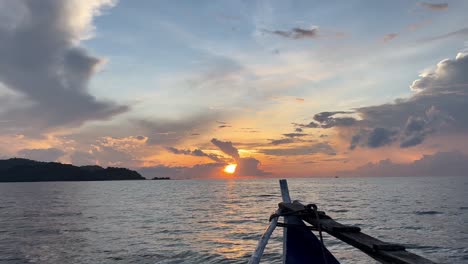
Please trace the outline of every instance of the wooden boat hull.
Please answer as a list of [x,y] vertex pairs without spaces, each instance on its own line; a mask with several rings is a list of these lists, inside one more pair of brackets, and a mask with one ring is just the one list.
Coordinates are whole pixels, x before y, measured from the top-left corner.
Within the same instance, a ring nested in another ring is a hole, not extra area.
[[285,222],[289,226],[285,228],[285,241],[283,263],[288,264],[306,264],[310,263],[319,264],[339,264],[338,260],[325,248],[317,237],[308,229],[301,219],[295,216],[285,216]]

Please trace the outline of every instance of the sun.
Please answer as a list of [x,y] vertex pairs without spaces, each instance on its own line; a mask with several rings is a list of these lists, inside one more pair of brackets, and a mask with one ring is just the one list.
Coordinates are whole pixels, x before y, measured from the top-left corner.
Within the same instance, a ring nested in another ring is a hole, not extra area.
[[224,173],[225,172],[229,174],[233,174],[235,172],[237,165],[238,164],[231,164],[227,165],[224,169]]

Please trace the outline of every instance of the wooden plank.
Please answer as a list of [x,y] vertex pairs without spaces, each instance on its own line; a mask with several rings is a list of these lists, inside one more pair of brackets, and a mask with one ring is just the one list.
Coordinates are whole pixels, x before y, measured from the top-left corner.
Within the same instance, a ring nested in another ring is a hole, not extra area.
[[[265,248],[271,236],[277,225],[278,221],[278,217],[274,217],[271,221],[269,226],[268,227],[265,231],[258,243],[258,244],[251,258],[248,263],[249,264],[256,264],[260,263],[261,258],[263,254]],[[278,213],[278,212],[279,211],[275,212]]]
[[280,180],[279,180],[281,192],[282,197],[282,201],[286,203],[291,203],[291,199],[289,193],[288,184],[286,179],[282,179]]
[[[291,199],[289,193],[288,185],[286,179],[280,179],[279,181],[282,199],[283,203],[291,203]],[[287,234],[288,230],[287,228],[283,228],[283,256],[282,260],[283,264],[287,263],[286,262],[287,250],[287,239],[288,235]],[[284,220],[284,224],[288,224],[288,220],[285,216]]]
[[[398,264],[435,264],[432,261],[407,251],[400,245],[384,242],[359,231],[355,228],[343,225],[335,221],[330,217],[324,214],[319,214],[319,220],[314,216],[303,216],[302,219],[307,222],[316,227],[320,226],[322,230],[335,237],[361,250],[373,258],[385,264],[395,263]],[[279,206],[282,212],[289,212],[298,211],[306,209],[304,205],[296,201],[293,203],[280,203]]]

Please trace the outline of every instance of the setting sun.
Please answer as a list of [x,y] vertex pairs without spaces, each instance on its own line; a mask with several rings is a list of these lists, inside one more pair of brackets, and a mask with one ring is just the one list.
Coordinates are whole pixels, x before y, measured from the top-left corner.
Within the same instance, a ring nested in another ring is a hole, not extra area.
[[231,174],[233,174],[235,172],[237,165],[238,164],[231,164],[227,165],[224,169],[224,172]]

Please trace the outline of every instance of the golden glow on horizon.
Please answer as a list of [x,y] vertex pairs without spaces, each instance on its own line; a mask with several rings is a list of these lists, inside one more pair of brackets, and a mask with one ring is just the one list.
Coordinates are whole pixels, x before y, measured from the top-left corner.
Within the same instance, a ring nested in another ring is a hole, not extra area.
[[237,165],[238,164],[231,164],[227,165],[224,169],[224,173],[225,172],[229,174],[233,174],[235,172]]

